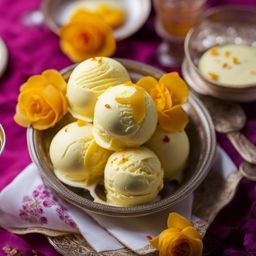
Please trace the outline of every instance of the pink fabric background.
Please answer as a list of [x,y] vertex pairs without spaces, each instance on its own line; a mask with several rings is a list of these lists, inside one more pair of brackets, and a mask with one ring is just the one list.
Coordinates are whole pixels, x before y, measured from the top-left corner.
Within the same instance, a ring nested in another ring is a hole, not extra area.
[[[7,141],[5,150],[0,159],[0,191],[31,161],[28,154],[26,143],[26,130],[15,124],[13,118],[19,87],[29,76],[39,73],[48,68],[54,68],[59,70],[71,64],[67,57],[63,55],[59,48],[58,39],[45,25],[29,27],[24,25],[22,21],[28,13],[39,8],[41,0],[22,0],[16,1],[0,0],[0,35],[6,42],[9,52],[9,64],[6,72],[0,80],[0,122],[6,131]],[[254,182],[243,180],[240,185],[236,196],[232,203],[220,213],[211,227],[205,239],[206,249],[205,255],[256,255],[256,186]],[[141,30],[131,37],[119,43],[115,56],[137,60],[161,68],[156,59],[155,55],[156,49],[161,41],[154,31],[152,13],[151,17]],[[46,255],[59,255],[47,242],[43,236],[37,235],[16,236],[0,228],[0,255],[6,255],[1,249],[6,245],[20,249],[28,255],[32,255],[32,248]],[[256,102],[243,104],[248,120],[243,131],[249,137],[252,142],[256,143]],[[240,157],[224,135],[218,134],[218,141],[228,153],[238,166],[241,161]],[[209,5],[226,4],[234,3],[251,5],[256,7],[256,0],[216,0],[209,2]],[[163,69],[168,72],[172,69]]]

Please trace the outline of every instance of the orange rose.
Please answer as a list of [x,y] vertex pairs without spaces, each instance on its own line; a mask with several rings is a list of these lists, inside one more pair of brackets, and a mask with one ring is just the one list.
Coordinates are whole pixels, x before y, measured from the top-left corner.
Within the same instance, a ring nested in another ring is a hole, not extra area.
[[75,62],[79,62],[87,58],[98,56],[111,56],[114,52],[116,48],[116,45],[111,28],[100,15],[85,11],[86,10],[78,10],[72,17],[69,23],[61,28],[60,33],[60,45],[63,52],[68,55],[71,60]]
[[186,84],[183,79],[181,79],[178,73],[174,72],[162,76],[158,82],[155,78],[148,76],[141,79],[136,83],[145,89],[151,96],[155,103],[158,113],[158,119],[160,127],[164,130],[170,132],[178,132],[183,130],[186,126],[188,122],[188,117],[185,111],[183,110],[181,105],[185,103],[188,99],[188,89]]
[[44,71],[41,75],[36,75],[32,76],[22,85],[20,89],[20,93],[18,97],[18,103],[16,107],[16,113],[14,117],[15,122],[24,127],[27,127],[31,125],[35,129],[39,130],[43,130],[53,126],[67,113],[67,104],[65,96],[66,90],[66,83],[60,73],[52,69]]
[[101,4],[95,11],[97,14],[101,15],[108,24],[113,28],[117,28],[123,24],[125,22],[126,18],[126,13],[121,9],[117,7],[115,7],[109,6],[105,4]]
[[168,218],[168,228],[162,232],[154,239],[150,240],[150,244],[154,247],[159,250],[160,256],[201,256],[203,249],[202,237],[200,235],[188,220],[176,213],[171,213]]

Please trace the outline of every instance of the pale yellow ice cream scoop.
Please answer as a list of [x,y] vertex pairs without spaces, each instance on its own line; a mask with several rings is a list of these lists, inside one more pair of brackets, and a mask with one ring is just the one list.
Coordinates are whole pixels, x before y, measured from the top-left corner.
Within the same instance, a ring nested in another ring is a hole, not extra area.
[[189,152],[189,140],[187,135],[185,131],[172,133],[163,131],[158,127],[155,132],[151,138],[145,145],[152,150],[156,154],[160,160],[164,171],[164,179],[171,179],[180,174],[183,170],[186,164],[188,158]]
[[105,57],[97,57],[95,58],[91,58],[80,63],[73,71],[69,79],[67,87],[67,96],[69,107],[69,111],[75,118],[90,122],[93,120],[94,108],[99,95],[101,95],[104,91],[110,87],[123,83],[131,79],[127,71],[120,63],[113,59]]
[[92,124],[80,124],[77,122],[73,122],[62,128],[54,137],[50,145],[50,157],[57,176],[63,182],[69,185],[83,184],[87,186],[97,183],[103,179],[105,165],[111,152],[98,146],[95,141],[92,134]]
[[157,196],[159,192],[163,187],[163,172],[160,161],[152,151],[146,148],[142,147],[140,148],[127,150],[113,153],[109,158],[106,166],[104,176],[106,193],[107,203],[117,206],[124,207],[130,207],[135,206],[153,201]]
[[152,135],[156,128],[157,122],[157,113],[155,105],[151,97],[145,90],[130,83],[127,83],[110,88],[103,93],[99,98],[96,104],[94,118],[93,134],[97,143],[104,148],[117,151],[121,149],[132,147],[138,147],[147,141]]

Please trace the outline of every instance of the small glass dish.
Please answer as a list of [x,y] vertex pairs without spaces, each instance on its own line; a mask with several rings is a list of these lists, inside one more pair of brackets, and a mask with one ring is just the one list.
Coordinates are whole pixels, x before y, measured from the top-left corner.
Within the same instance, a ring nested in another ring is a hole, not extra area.
[[182,72],[185,79],[192,89],[201,94],[213,96],[225,100],[232,100],[244,102],[256,100],[256,83],[247,85],[236,86],[235,88],[228,87],[216,81],[213,81],[202,75],[198,68],[199,60],[203,53],[214,46],[230,44],[245,45],[256,47],[256,9],[240,6],[220,6],[208,10],[196,25],[188,33],[185,40],[185,58],[182,67]]
[[[94,202],[88,191],[80,188],[76,188],[65,185],[58,180],[53,171],[53,167],[49,155],[49,149],[50,143],[53,137],[61,127],[63,127],[68,120],[67,116],[53,128],[43,131],[38,131],[28,127],[27,134],[27,139],[28,147],[32,161],[36,164],[45,183],[62,198],[72,204],[84,210],[105,215],[123,217],[128,217],[147,215],[169,208],[185,198],[193,192],[200,184],[207,175],[213,161],[216,147],[216,141],[214,128],[210,117],[206,109],[194,94],[190,93],[189,101],[184,107],[189,116],[189,123],[186,129],[190,143],[190,151],[189,158],[180,183],[176,182],[171,182],[165,183],[163,190],[159,193],[160,199],[157,201],[134,207],[116,207],[104,204]],[[135,82],[143,76],[150,75],[158,79],[163,75],[163,72],[150,66],[134,61],[123,59],[117,59],[120,63],[124,65],[130,74],[131,78]],[[75,65],[63,69],[62,74],[67,81]],[[98,189],[99,196],[102,196],[102,190]]]
[[151,9],[151,0],[121,0],[123,1],[115,0],[72,0],[74,1],[66,0],[44,0],[42,5],[42,9],[45,19],[45,21],[48,26],[54,33],[58,35],[60,29],[68,20],[71,14],[77,7],[82,8],[86,8],[87,5],[86,2],[93,2],[93,4],[112,4],[120,7],[126,12],[127,16],[126,20],[123,25],[113,30],[114,36],[117,41],[120,41],[130,36],[140,29],[144,24],[149,16]]

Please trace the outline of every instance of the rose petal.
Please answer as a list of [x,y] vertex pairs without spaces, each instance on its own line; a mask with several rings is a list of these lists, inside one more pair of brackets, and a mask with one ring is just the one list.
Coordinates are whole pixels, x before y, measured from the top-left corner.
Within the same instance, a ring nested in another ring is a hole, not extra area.
[[77,22],[82,23],[86,23],[91,21],[92,20],[97,20],[95,21],[100,22],[102,21],[102,17],[100,15],[87,11],[84,9],[80,9],[76,11],[72,16],[69,23],[75,23]]
[[49,86],[46,86],[42,93],[42,96],[47,103],[53,110],[57,115],[62,115],[63,111],[63,102],[62,93],[55,88],[55,87],[51,85],[47,85]]
[[[180,255],[193,256],[195,251],[192,249],[194,249],[192,244],[191,243],[190,239],[185,236],[181,235],[177,237],[176,240],[174,240],[172,244],[169,245],[170,250],[165,250],[170,252],[170,255],[177,256],[175,255]],[[197,256],[200,254],[196,254]]]
[[189,120],[187,115],[180,105],[177,105],[170,109],[171,110],[160,112],[159,110],[158,113],[158,118],[160,126],[162,129],[168,132],[179,132],[183,130],[186,126]]
[[96,26],[80,23],[72,23],[66,25],[61,29],[60,33],[61,39],[66,41],[69,42],[76,51],[81,52],[81,53],[90,51],[93,52],[98,51],[102,46],[104,42],[104,35],[106,35],[100,31]]
[[33,121],[33,122],[45,117],[51,109],[48,104],[44,101],[42,97],[38,97],[32,96],[31,99],[32,97],[30,104],[25,107],[27,107],[26,110],[27,110],[26,113],[29,120]]
[[114,37],[112,33],[112,30],[111,33],[109,31],[105,36],[105,41],[104,45],[97,54],[99,56],[112,56],[116,49],[116,42]]
[[[18,103],[20,108],[22,112],[30,122],[33,122],[39,120],[41,115],[43,115],[43,116],[48,112],[50,108],[49,106],[36,91],[32,90],[28,91],[27,90],[20,93],[18,100]],[[35,113],[35,111],[33,111],[33,106],[35,104],[39,104],[41,107],[41,109],[40,113]]]
[[180,231],[176,228],[170,228],[168,229],[167,229],[161,232],[158,236],[154,238],[149,241],[152,246],[158,249],[162,246],[163,241],[164,241],[167,237],[169,242],[170,240],[171,239],[176,238],[174,237],[180,233]]
[[182,231],[183,234],[191,238],[198,239],[202,239],[201,235],[199,234],[197,230],[193,227],[185,227]]
[[31,123],[27,118],[21,111],[19,105],[17,104],[16,108],[16,112],[14,116],[14,121],[21,126],[25,127],[29,127],[29,126]]
[[137,81],[136,84],[137,85],[143,88],[150,94],[150,91],[158,85],[158,81],[154,78],[150,76],[145,76],[147,77],[144,77]]
[[172,96],[173,105],[179,105],[183,104],[187,101],[189,92],[188,89],[188,88],[184,80],[180,77],[178,73],[174,72],[161,76],[159,83],[160,85],[163,84],[170,92]]
[[180,239],[181,234],[179,230],[175,228],[171,228],[162,232],[159,236],[159,242],[158,246],[160,253],[160,255],[164,255],[168,256],[171,251],[172,246],[174,245],[176,241]]
[[60,31],[60,45],[63,52],[74,62],[78,62],[90,57],[101,56],[111,56],[114,52],[116,48],[116,44],[111,27],[107,24],[101,16],[96,14],[87,12],[85,11],[79,10],[71,19],[69,24],[65,25]]
[[114,8],[114,7],[103,4],[102,4],[94,11],[97,13],[102,16],[107,23],[113,28],[116,28],[123,24],[126,18],[126,13],[125,15],[124,11],[118,8]]
[[162,93],[159,88],[160,87],[155,87],[157,88],[153,88],[150,92],[150,94],[155,104],[158,111],[162,111],[164,110],[166,105],[165,102],[165,98],[164,98]]
[[192,252],[191,256],[201,256],[203,252],[203,243],[201,239],[190,239],[189,242],[190,240],[190,244],[192,248]]
[[44,88],[47,83],[48,83],[46,79],[40,75],[34,75],[29,78],[25,84],[24,83],[21,89],[21,92],[23,92],[27,90],[30,91],[28,90],[34,89],[32,90],[37,90],[39,92]]
[[49,111],[46,117],[39,120],[35,122],[32,122],[32,125],[34,129],[39,130],[44,130],[54,126],[58,119],[57,120],[57,115],[56,115],[53,110]]
[[[73,43],[63,37],[60,42],[60,46],[62,50],[71,60],[75,62],[79,62],[83,60],[91,57],[100,56],[111,56],[114,52],[116,48],[116,44],[112,32],[107,33],[109,34],[104,34],[102,41],[103,40],[104,40],[103,44],[100,48],[96,50],[93,48],[94,49],[81,50],[76,48]],[[64,29],[63,31],[64,35],[66,33]]]
[[154,238],[150,240],[149,239],[150,244],[157,249],[158,249],[159,237],[160,236],[158,236]]
[[62,111],[60,111],[60,116],[64,116],[67,112],[68,111],[67,100],[65,96],[61,93],[60,92],[60,96],[62,100],[61,99],[62,103]]
[[167,88],[163,86],[159,85],[160,89],[161,93],[162,91],[162,96],[165,100],[165,109],[167,110],[171,108],[173,104],[172,96]]
[[185,218],[179,214],[174,212],[170,213],[168,217],[167,224],[168,228],[173,227],[177,228],[181,230],[187,227],[192,227],[192,225],[190,221],[189,221]]
[[53,85],[64,94],[66,93],[66,86],[67,88],[66,82],[62,76],[58,71],[53,69],[50,69],[43,72],[42,75],[49,83]]
[[166,242],[166,238],[169,242],[171,242],[178,237],[181,233],[179,229],[175,227],[170,227],[172,228],[169,228],[161,232],[159,236],[159,246],[162,246],[162,244],[164,241],[165,240]]

